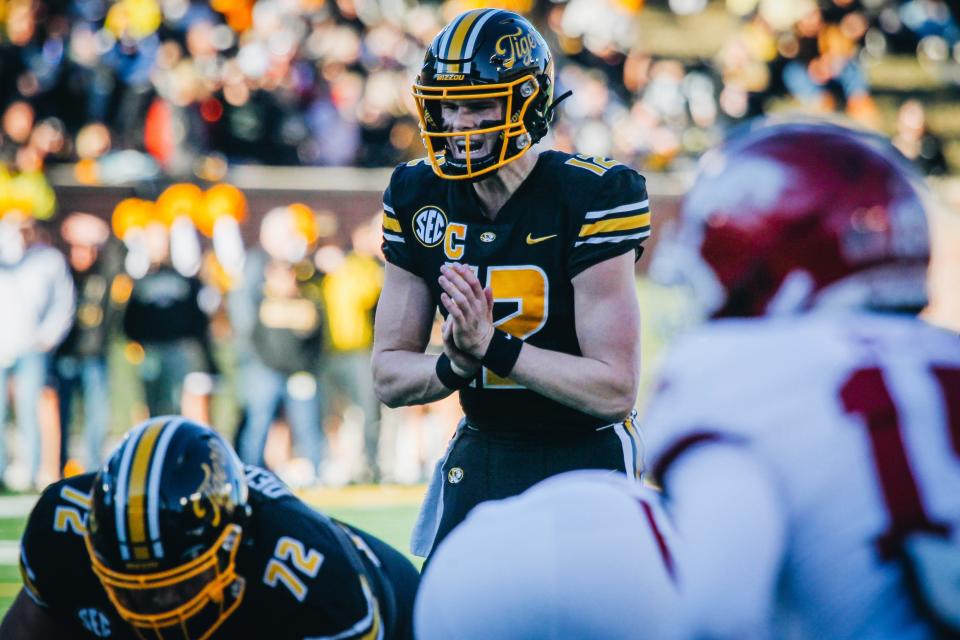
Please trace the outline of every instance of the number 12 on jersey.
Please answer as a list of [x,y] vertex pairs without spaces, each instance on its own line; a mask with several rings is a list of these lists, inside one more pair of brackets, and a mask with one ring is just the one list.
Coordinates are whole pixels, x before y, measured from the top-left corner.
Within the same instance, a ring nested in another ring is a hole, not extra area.
[[[514,310],[501,317],[494,320],[494,326],[520,339],[527,339],[541,330],[546,324],[549,313],[549,279],[543,269],[537,265],[487,266],[485,287],[490,287],[493,293],[493,300],[495,307],[498,303],[514,305]],[[484,366],[482,380],[483,387],[487,389],[520,389],[525,388],[511,380],[499,377]],[[480,268],[474,265],[467,265],[480,277]]]
[[[516,310],[494,321],[495,327],[521,339],[526,339],[540,331],[546,325],[549,309],[549,285],[547,275],[540,267],[533,265],[520,265],[518,266],[492,266],[487,268],[486,286],[490,287],[493,293],[494,303],[511,303],[516,305]],[[483,373],[483,387],[489,389],[519,389],[523,387],[511,380],[499,377],[484,366]]]

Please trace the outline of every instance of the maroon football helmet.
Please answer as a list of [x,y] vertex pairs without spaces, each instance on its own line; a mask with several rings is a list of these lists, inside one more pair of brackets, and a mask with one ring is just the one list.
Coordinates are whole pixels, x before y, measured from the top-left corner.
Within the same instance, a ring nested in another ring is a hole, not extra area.
[[776,122],[767,120],[752,125],[703,156],[695,182],[682,202],[678,222],[657,248],[651,272],[656,281],[691,284],[698,299],[712,317],[764,315],[827,306],[850,308],[919,309],[926,303],[925,279],[930,250],[925,216],[930,200],[922,179],[890,143],[878,136],[825,122]]

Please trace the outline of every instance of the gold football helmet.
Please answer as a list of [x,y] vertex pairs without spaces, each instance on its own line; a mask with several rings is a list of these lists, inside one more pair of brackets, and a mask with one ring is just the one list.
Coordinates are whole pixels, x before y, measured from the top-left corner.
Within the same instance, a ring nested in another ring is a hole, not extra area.
[[[491,174],[524,154],[546,134],[553,112],[554,70],[552,56],[544,39],[526,19],[513,12],[497,9],[478,9],[463,13],[447,25],[434,39],[426,53],[423,65],[413,89],[421,124],[420,131],[430,162],[437,176],[450,180],[477,179]],[[467,104],[482,104],[492,102],[502,106],[497,117],[482,120],[470,128],[457,127],[443,112]]]
[[248,516],[247,488],[241,463],[229,446],[213,430],[182,418],[166,416],[150,420],[132,429],[95,478],[87,530],[84,539],[93,569],[117,611],[139,637],[145,640],[204,640],[210,637],[241,603],[246,582],[236,572],[236,560],[245,521]]

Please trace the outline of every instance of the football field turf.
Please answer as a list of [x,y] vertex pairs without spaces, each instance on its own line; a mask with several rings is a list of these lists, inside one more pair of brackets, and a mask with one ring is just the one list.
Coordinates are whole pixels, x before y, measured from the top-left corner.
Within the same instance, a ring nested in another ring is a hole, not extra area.
[[[323,489],[306,491],[299,494],[304,500],[328,514],[360,528],[378,537],[404,553],[419,567],[423,560],[409,555],[409,535],[415,521],[418,508],[425,489],[421,486],[352,486],[339,489]],[[26,523],[31,501],[19,497],[0,497],[0,559],[0,618],[4,615],[19,591],[21,583],[17,561],[19,552],[19,540]]]

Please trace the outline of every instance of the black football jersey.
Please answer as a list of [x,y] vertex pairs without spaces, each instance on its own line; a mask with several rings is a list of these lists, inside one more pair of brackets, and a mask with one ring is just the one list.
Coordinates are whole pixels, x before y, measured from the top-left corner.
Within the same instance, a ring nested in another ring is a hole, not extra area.
[[[643,177],[627,166],[602,158],[547,151],[541,153],[533,170],[491,221],[483,216],[472,184],[437,178],[425,159],[398,166],[384,195],[384,253],[388,261],[424,279],[443,315],[447,314],[440,302],[439,269],[446,262],[458,262],[475,267],[481,284],[491,287],[495,301],[494,320],[497,327],[538,347],[582,356],[576,333],[572,279],[590,266],[629,251],[640,255],[641,244],[651,231],[649,204]],[[472,425],[487,430],[536,430],[548,425],[551,431],[598,427],[603,421],[534,392],[483,368],[469,387],[460,391],[460,402]]]
[[[211,637],[215,639],[262,638],[277,640],[312,638],[394,638],[389,603],[391,589],[375,555],[352,529],[304,505],[273,473],[250,465],[246,469],[252,515],[246,524],[237,558],[237,572],[247,580],[242,603]],[[48,610],[63,629],[63,638],[135,640],[135,635],[118,614],[92,570],[83,539],[93,474],[84,474],[55,483],[46,489],[31,514],[22,540],[20,562],[25,591],[37,603]]]

